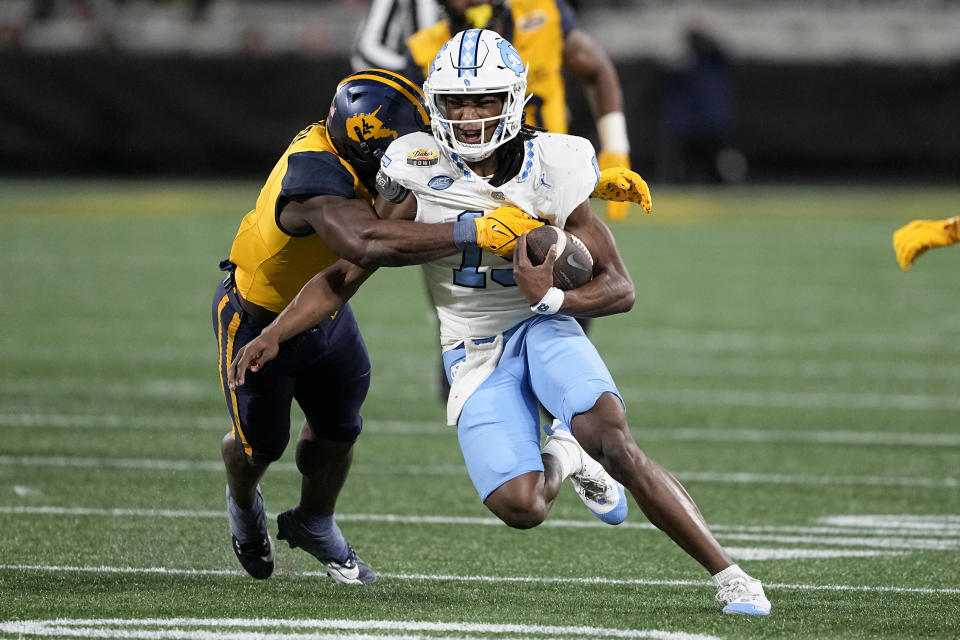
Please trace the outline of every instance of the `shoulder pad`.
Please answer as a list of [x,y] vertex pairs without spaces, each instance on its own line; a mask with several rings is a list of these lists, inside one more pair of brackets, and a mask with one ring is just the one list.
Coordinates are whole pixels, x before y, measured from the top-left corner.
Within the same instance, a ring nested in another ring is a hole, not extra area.
[[431,134],[418,132],[400,137],[392,142],[381,159],[381,173],[407,187],[432,175],[434,166],[440,162],[441,152],[436,141]]
[[546,164],[557,167],[576,166],[590,163],[595,151],[591,142],[582,137],[565,134],[542,133],[533,139],[541,150],[541,156]]
[[334,195],[350,199],[355,198],[358,181],[355,177],[344,165],[339,157],[328,151],[300,151],[287,156],[287,167],[282,179],[280,197],[298,200],[319,195]]
[[432,134],[424,132],[416,132],[399,137],[390,144],[383,156],[388,160],[381,162],[385,166],[393,162],[400,162],[404,164],[414,164],[405,162],[406,156],[415,151],[421,149],[438,150],[438,144]]

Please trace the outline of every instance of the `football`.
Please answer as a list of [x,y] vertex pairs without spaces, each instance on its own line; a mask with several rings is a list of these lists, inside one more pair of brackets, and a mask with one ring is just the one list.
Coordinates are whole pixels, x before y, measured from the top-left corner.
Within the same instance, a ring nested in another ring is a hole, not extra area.
[[527,233],[526,242],[528,255],[533,266],[542,264],[551,246],[558,244],[558,256],[553,268],[554,286],[565,291],[582,286],[592,279],[593,269],[593,260],[589,251],[580,239],[565,230],[546,224]]

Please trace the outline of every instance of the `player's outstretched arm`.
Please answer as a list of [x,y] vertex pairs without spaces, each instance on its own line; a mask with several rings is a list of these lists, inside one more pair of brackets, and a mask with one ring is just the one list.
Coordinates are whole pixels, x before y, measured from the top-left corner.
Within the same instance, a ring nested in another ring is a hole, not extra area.
[[[587,200],[579,205],[568,218],[565,229],[579,238],[586,245],[594,260],[593,279],[581,287],[563,292],[563,298],[558,310],[569,315],[595,317],[626,312],[632,308],[635,298],[635,288],[610,232],[604,223],[593,213]],[[541,301],[553,285],[552,267],[556,257],[556,249],[552,248],[541,265],[532,266],[526,251],[526,239],[524,235],[520,240],[514,253],[514,279],[527,300],[534,306]]]
[[279,221],[288,232],[295,235],[316,232],[337,256],[365,268],[376,268],[382,266],[403,266],[423,263],[454,254],[461,250],[456,247],[453,240],[453,223],[429,225],[413,222],[416,211],[416,199],[411,195],[404,203],[392,204],[390,216],[385,216],[364,200],[324,195],[312,197],[302,202],[291,201],[284,204]]
[[911,264],[928,249],[950,245],[960,240],[960,216],[942,220],[914,220],[893,233],[893,245],[900,267],[905,271],[909,269]]
[[381,197],[377,199],[376,210],[363,200],[328,196],[317,196],[301,203],[289,202],[282,209],[280,222],[292,234],[317,233],[337,255],[361,267],[370,269],[421,264],[454,254],[469,246],[477,246],[496,251],[501,255],[509,255],[520,232],[539,226],[544,223],[517,208],[501,207],[485,217],[451,223],[428,224],[415,222],[416,197],[409,193],[399,202],[392,202]]
[[264,328],[260,335],[242,347],[237,353],[228,371],[228,387],[234,390],[245,382],[246,370],[257,371],[277,355],[280,343],[318,324],[332,315],[350,299],[375,270],[362,268],[344,260],[339,260],[307,282],[290,304],[285,308],[271,324]]
[[613,167],[602,170],[597,186],[590,196],[614,202],[634,202],[641,205],[645,213],[649,214],[652,210],[652,199],[648,185],[639,174],[625,167]]

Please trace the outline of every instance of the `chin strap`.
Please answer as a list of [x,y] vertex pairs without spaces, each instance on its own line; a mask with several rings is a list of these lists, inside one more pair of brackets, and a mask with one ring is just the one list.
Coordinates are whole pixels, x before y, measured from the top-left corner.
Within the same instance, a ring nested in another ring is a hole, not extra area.
[[360,148],[362,153],[369,155],[374,154],[371,150],[364,137],[362,130],[360,126],[354,126],[354,130],[357,138],[360,142],[359,143]]
[[[354,126],[354,130],[359,141],[359,146],[361,153],[367,156],[372,156],[378,164],[385,152],[381,149],[373,150],[364,138],[362,130],[359,126]],[[361,178],[361,181],[367,189],[369,193],[375,197],[380,188],[379,179],[379,172],[366,181]],[[359,169],[354,165],[354,169],[359,173]]]

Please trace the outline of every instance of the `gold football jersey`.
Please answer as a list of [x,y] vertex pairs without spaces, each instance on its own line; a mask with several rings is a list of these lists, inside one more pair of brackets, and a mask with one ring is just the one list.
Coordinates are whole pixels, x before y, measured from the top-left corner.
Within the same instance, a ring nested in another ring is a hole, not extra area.
[[[558,133],[567,133],[567,124],[565,94],[562,73],[564,34],[561,13],[555,0],[514,0],[509,4],[513,25],[512,43],[529,66],[527,91],[533,95],[525,110],[527,123]],[[430,64],[441,47],[452,37],[448,21],[444,20],[413,35],[407,42],[413,60],[426,77]]]
[[230,260],[236,265],[235,280],[240,295],[247,300],[275,312],[282,311],[310,278],[335,262],[339,258],[316,233],[299,236],[290,234],[280,226],[277,219],[283,205],[290,200],[325,195],[373,200],[352,167],[338,156],[322,122],[308,126],[295,137],[273,169],[259,195],[255,208],[243,218],[231,249]]

